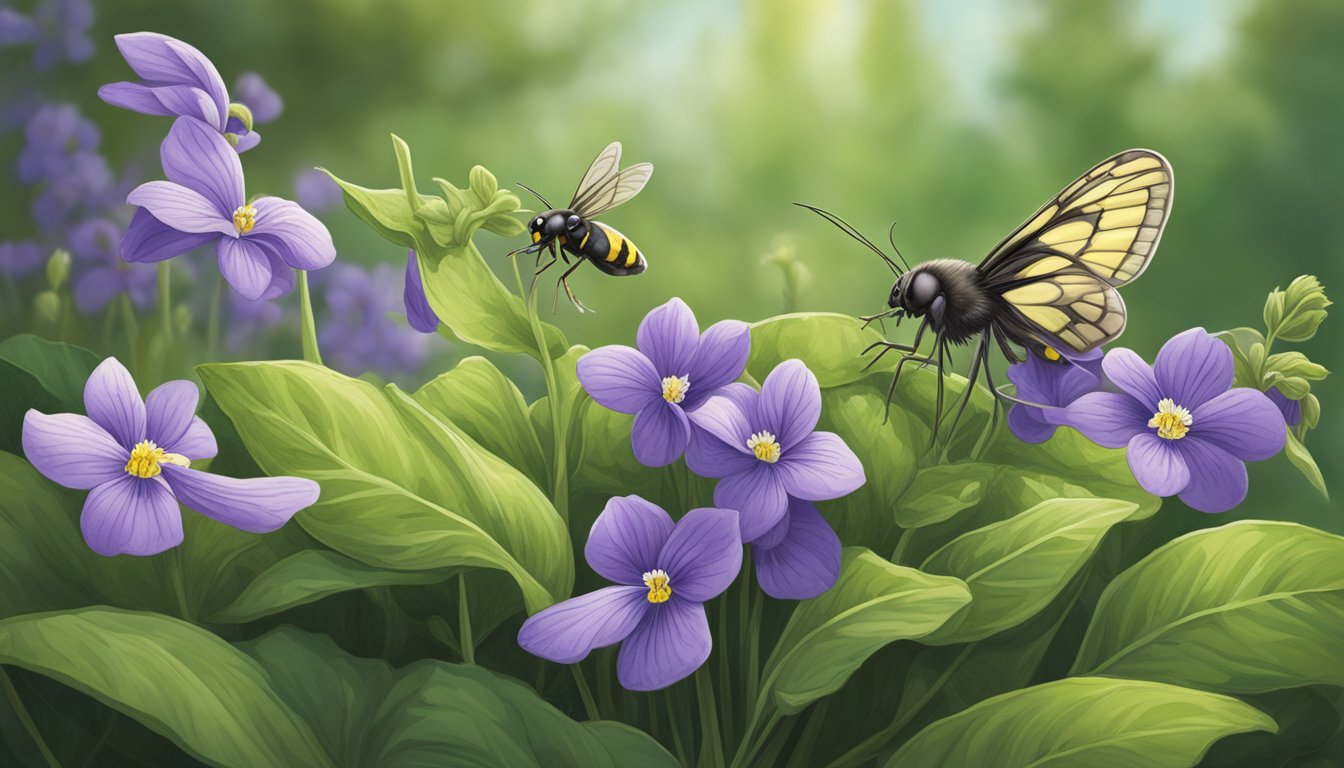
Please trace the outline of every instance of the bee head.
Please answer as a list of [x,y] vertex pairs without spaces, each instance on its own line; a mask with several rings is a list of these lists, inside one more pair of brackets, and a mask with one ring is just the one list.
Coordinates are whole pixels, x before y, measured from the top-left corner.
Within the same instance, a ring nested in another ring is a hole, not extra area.
[[[528,228],[534,243],[547,242],[567,232],[567,212],[553,210],[541,213],[529,221]],[[568,214],[569,219],[578,218],[572,214]]]

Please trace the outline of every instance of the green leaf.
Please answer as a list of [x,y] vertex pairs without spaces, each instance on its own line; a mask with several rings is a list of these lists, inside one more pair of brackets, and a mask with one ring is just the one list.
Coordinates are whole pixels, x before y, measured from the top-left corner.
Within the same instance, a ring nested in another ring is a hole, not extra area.
[[1045,608],[1085,564],[1112,526],[1135,517],[1138,507],[1134,503],[1112,499],[1048,499],[1009,519],[964,534],[930,555],[920,568],[931,573],[955,576],[966,582],[974,599],[948,623],[922,641],[927,644],[949,644],[979,640],[1022,623]]
[[1221,692],[1252,693],[1316,683],[1344,685],[1344,559],[1344,537],[1286,522],[1243,521],[1186,535],[1163,546],[1113,580],[1103,594],[1073,668],[1074,673],[1114,676],[1160,681]]
[[308,477],[322,485],[320,502],[296,516],[303,528],[331,548],[374,567],[398,570],[430,570],[453,566],[497,568],[513,575],[531,612],[569,594],[573,580],[573,557],[567,530],[546,497],[524,475],[477,444],[456,425],[439,420],[394,386],[382,388],[301,362],[208,364],[198,368],[199,376],[235,427],[260,467],[269,474]]
[[[358,218],[385,239],[403,248],[412,249],[416,247],[417,237],[428,240],[424,224],[418,220],[409,206],[404,192],[400,189],[372,189],[353,184],[338,177],[326,169],[322,169],[342,190],[347,208]],[[434,198],[422,195],[419,202],[426,204]]]
[[650,737],[626,726],[609,722],[576,723],[549,705],[527,686],[481,667],[424,660],[396,670],[381,659],[369,660],[348,656],[329,639],[285,627],[241,646],[265,668],[276,691],[311,724],[333,761],[339,765],[416,766],[493,766],[601,768],[632,765],[674,768],[677,762]]
[[268,673],[257,663],[211,633],[187,623],[157,614],[125,611],[99,607],[58,614],[31,614],[0,620],[0,661],[50,676],[111,706],[167,737],[198,759],[219,765],[332,765],[310,727],[270,688]]
[[281,560],[257,576],[232,603],[209,617],[212,623],[245,623],[342,592],[382,586],[434,584],[448,578],[455,572],[451,569],[423,571],[395,571],[372,567],[340,554],[323,550],[304,550]]
[[1302,352],[1290,351],[1275,354],[1268,357],[1266,361],[1266,366],[1269,371],[1275,371],[1287,376],[1297,377],[1311,381],[1319,381],[1327,377],[1329,372],[1325,367],[1311,361]]
[[1136,503],[1140,509],[1135,519],[1146,518],[1161,508],[1161,499],[1146,492],[1138,485],[1129,466],[1124,449],[1107,449],[1096,445],[1071,428],[1061,428],[1051,440],[1039,445],[1024,444],[1006,430],[980,460],[1067,479],[1072,484],[1083,487],[1094,496],[1125,500]]
[[459,427],[483,447],[506,461],[529,477],[540,488],[548,488],[547,462],[537,435],[530,420],[527,404],[516,386],[491,363],[482,357],[470,357],[463,360],[452,370],[439,376],[414,393],[413,397],[432,414]]
[[[1246,766],[1271,767],[1289,765],[1292,758],[1324,749],[1340,725],[1340,714],[1329,699],[1315,688],[1299,688],[1251,696],[1247,702],[1269,716],[1282,727],[1279,733],[1254,732],[1232,736],[1216,743],[1200,764],[1201,768],[1242,768]],[[1336,750],[1335,755],[1344,754]]]
[[[833,387],[856,381],[868,375],[863,369],[872,359],[860,356],[864,349],[884,338],[874,329],[863,327],[862,321],[850,316],[830,313],[795,313],[770,318],[751,325],[751,349],[746,371],[758,381],[763,381],[774,367],[788,359],[801,359],[816,376],[822,388]],[[872,371],[890,370],[895,366],[896,353],[890,353]]]
[[861,547],[846,548],[838,583],[820,597],[799,603],[764,668],[761,696],[772,696],[776,707],[785,714],[796,713],[811,703],[838,690],[870,655],[886,645],[900,639],[918,639],[934,631],[971,600],[970,594],[961,580],[926,574],[914,569],[894,565]]
[[889,768],[904,766],[993,765],[997,768],[1036,766],[1085,766],[1089,768],[1178,767],[1193,766],[1215,741],[1227,735],[1256,731],[1277,731],[1276,723],[1261,712],[1233,698],[1152,682],[1075,677],[1002,694],[930,725],[915,735],[885,764]]
[[0,392],[5,393],[0,399],[0,450],[22,454],[21,440],[22,422],[27,409],[33,408],[46,413],[84,413],[83,388],[88,376],[101,361],[95,354],[79,347],[59,342],[51,342],[29,334],[22,334],[0,341]]
[[1309,451],[1298,436],[1291,429],[1287,434],[1285,449],[1285,454],[1291,463],[1299,470],[1312,486],[1328,499],[1329,495],[1322,473]]
[[921,527],[945,521],[962,511],[980,503],[990,481],[999,469],[994,465],[972,462],[962,462],[935,466],[921,470],[894,509],[896,523],[905,528]]
[[1234,384],[1238,387],[1261,388],[1261,372],[1253,365],[1249,355],[1251,348],[1258,344],[1263,349],[1265,340],[1263,334],[1255,328],[1240,327],[1214,334],[1225,342],[1233,352],[1234,366]]

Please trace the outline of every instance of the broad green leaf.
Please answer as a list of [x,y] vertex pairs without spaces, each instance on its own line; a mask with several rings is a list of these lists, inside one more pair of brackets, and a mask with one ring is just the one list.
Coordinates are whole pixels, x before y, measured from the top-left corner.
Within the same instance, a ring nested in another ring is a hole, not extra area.
[[169,738],[198,759],[217,765],[332,765],[310,727],[270,688],[270,677],[262,666],[213,634],[187,623],[158,614],[134,612],[98,607],[62,613],[30,614],[0,620],[0,663],[16,665],[53,678],[94,697]]
[[1322,473],[1311,454],[1298,436],[1291,429],[1286,435],[1285,454],[1289,460],[1302,474],[1313,487],[1328,499],[1329,495]]
[[1221,692],[1252,693],[1318,683],[1344,686],[1344,537],[1288,522],[1242,521],[1186,535],[1165,545],[1114,579],[1102,596],[1074,666],[1074,673],[1154,680]]
[[799,603],[764,668],[761,696],[772,696],[775,705],[786,714],[800,711],[810,703],[839,689],[869,656],[882,647],[897,640],[922,638],[941,626],[972,599],[965,584],[957,579],[932,575],[890,563],[863,548],[853,547],[845,549],[838,583],[820,597]]
[[1141,508],[1137,519],[1151,516],[1161,505],[1161,499],[1146,492],[1138,485],[1128,464],[1125,449],[1108,449],[1095,445],[1072,428],[1060,428],[1051,440],[1039,445],[1023,444],[1006,429],[980,460],[1063,478],[1086,489],[1091,495],[1134,502]]
[[529,610],[535,611],[569,594],[573,578],[573,556],[566,528],[545,496],[524,475],[477,444],[458,427],[438,419],[394,386],[381,389],[318,366],[296,362],[204,365],[197,372],[263,470],[269,474],[308,477],[322,485],[320,502],[296,516],[303,528],[331,548],[374,567],[398,570],[431,570],[454,566],[497,568],[512,574],[522,590]]
[[[1301,766],[1291,760],[1326,748],[1340,726],[1341,718],[1332,701],[1315,688],[1298,688],[1245,697],[1248,703],[1270,716],[1281,726],[1278,733],[1254,732],[1232,736],[1215,744],[1201,763],[1201,768],[1239,768],[1250,766],[1268,768],[1287,765]],[[1344,755],[1344,750],[1326,754]]]
[[999,470],[995,465],[972,462],[961,462],[926,468],[918,473],[894,508],[894,517],[897,524],[906,528],[921,527],[945,521],[960,512],[978,504],[984,495],[990,481]]
[[256,577],[233,602],[208,618],[213,623],[244,623],[342,592],[382,586],[432,584],[449,578],[452,574],[451,569],[421,571],[396,571],[372,567],[338,553],[321,550],[305,550],[279,561]]
[[1084,498],[1046,500],[1012,518],[964,534],[930,555],[921,567],[924,571],[961,578],[968,586],[974,599],[945,625],[922,640],[927,644],[946,644],[975,641],[1020,624],[1043,610],[1082,568],[1111,527],[1135,516],[1139,508],[1133,503],[1111,499]]
[[30,407],[46,413],[84,413],[83,390],[87,377],[101,361],[95,354],[79,347],[59,342],[51,342],[29,334],[22,334],[0,341],[0,392],[4,393],[0,400],[0,450],[21,454],[21,432],[24,415]]
[[[326,169],[321,169],[341,188],[347,208],[357,217],[385,239],[399,246],[409,249],[415,248],[417,235],[429,239],[424,224],[416,218],[402,189],[372,189],[353,184],[338,177]],[[418,198],[421,205],[426,204],[435,198],[422,195]]]
[[530,421],[527,404],[515,385],[487,360],[481,357],[467,357],[451,370],[439,376],[414,393],[413,397],[432,414],[459,427],[483,447],[506,461],[529,477],[540,488],[548,488],[547,463],[538,437]]
[[310,723],[336,765],[397,767],[404,766],[490,766],[602,768],[631,765],[675,767],[676,761],[651,738],[617,722],[576,723],[549,705],[527,686],[481,667],[424,660],[396,670],[381,659],[369,660],[348,656],[328,638],[285,627],[241,646],[265,668],[277,693]]
[[966,710],[933,723],[912,737],[886,764],[887,768],[910,766],[993,766],[997,768],[1085,766],[1092,768],[1178,768],[1194,765],[1215,741],[1231,734],[1278,729],[1273,720],[1249,705],[1229,697],[1152,682],[1095,678],[1071,678],[1015,691],[989,699]]
[[[884,338],[874,328],[863,328],[862,321],[850,316],[830,313],[796,313],[773,317],[751,325],[751,349],[746,371],[758,381],[763,381],[773,368],[783,361],[796,358],[802,360],[815,375],[823,388],[838,386],[859,380],[868,374],[863,369],[873,358],[860,356],[864,349]],[[891,352],[871,370],[891,370],[899,353]]]

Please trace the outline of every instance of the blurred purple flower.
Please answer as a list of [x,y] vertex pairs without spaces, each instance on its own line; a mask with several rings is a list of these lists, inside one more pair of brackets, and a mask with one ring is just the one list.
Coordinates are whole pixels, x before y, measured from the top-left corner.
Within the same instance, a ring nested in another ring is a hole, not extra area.
[[212,62],[195,47],[174,38],[150,32],[116,35],[115,41],[126,62],[140,78],[140,82],[125,81],[103,85],[98,92],[99,98],[112,105],[147,115],[191,117],[201,121],[222,135],[228,134],[231,144],[239,154],[257,145],[261,136],[238,121],[230,122],[230,100],[225,84]]
[[281,325],[285,318],[286,313],[285,308],[275,301],[266,299],[249,300],[236,293],[230,293],[229,304],[229,319],[225,330],[224,345],[231,354],[238,354],[261,335]]
[[94,46],[88,34],[94,20],[94,11],[90,0],[43,0],[37,4],[30,17],[8,8],[0,8],[0,47],[27,44],[33,45],[33,67],[39,71],[48,70],[64,61],[80,64],[93,56]]
[[386,376],[416,372],[427,358],[432,337],[409,330],[394,319],[402,310],[403,275],[401,270],[387,264],[379,264],[370,271],[351,264],[342,263],[323,273],[323,295],[327,313],[320,324],[319,341],[327,362],[334,368],[350,375],[357,375],[369,369]]
[[91,218],[75,226],[69,233],[68,242],[73,259],[73,296],[80,311],[86,314],[98,313],[118,294],[127,293],[135,306],[142,311],[153,305],[156,295],[156,270],[148,266],[128,263],[120,258],[118,244],[123,232],[116,223],[106,218]]
[[1295,428],[1302,422],[1302,414],[1301,401],[1288,399],[1277,387],[1272,387],[1265,393],[1280,411],[1288,427]]
[[861,462],[836,433],[814,431],[821,413],[821,396],[817,379],[800,360],[788,360],[779,364],[767,377],[759,393],[744,385],[735,385],[705,402],[689,416],[697,428],[685,455],[688,467],[703,477],[721,478],[714,491],[715,506],[736,510],[741,514],[742,540],[752,542],[768,533],[784,520],[790,497],[810,501],[828,500],[844,496],[862,486],[866,480]]
[[412,328],[422,333],[435,333],[440,320],[429,305],[424,289],[415,251],[411,249],[408,253],[403,297],[408,323]]
[[218,450],[211,429],[195,413],[199,395],[195,383],[183,380],[165,382],[142,400],[128,371],[114,358],[108,358],[89,376],[83,395],[88,416],[73,414],[43,414],[30,408],[23,422],[22,443],[26,457],[45,477],[65,487],[89,491],[81,517],[81,529],[88,546],[99,555],[153,555],[179,545],[184,538],[179,503],[219,522],[248,532],[263,533],[279,529],[298,511],[316,502],[320,490],[312,480],[289,477],[238,479],[207,474],[190,468],[190,461],[213,457]]
[[296,173],[293,182],[295,198],[306,210],[316,213],[331,209],[341,204],[343,197],[340,187],[323,172],[313,168],[307,168]]
[[1251,388],[1232,388],[1234,372],[1231,348],[1199,327],[1174,336],[1161,349],[1151,367],[1130,349],[1112,349],[1103,360],[1106,377],[1122,392],[1094,392],[1083,396],[1066,408],[1066,422],[1094,442],[1108,448],[1126,447],[1129,464],[1138,482],[1149,492],[1162,497],[1177,495],[1192,508],[1209,513],[1227,511],[1240,503],[1247,493],[1248,479],[1244,462],[1268,459],[1284,448],[1286,431],[1283,416],[1267,395]]
[[1058,427],[1064,424],[1064,407],[1083,395],[1096,390],[1102,382],[1102,350],[1096,349],[1083,355],[1051,362],[1029,351],[1025,362],[1010,365],[1006,374],[1016,387],[1016,397],[1021,400],[1054,407],[1048,409],[1014,403],[1009,412],[1007,422],[1014,435],[1023,442],[1041,443],[1052,437]]
[[127,261],[156,262],[171,258],[208,243],[216,243],[220,272],[235,290],[248,299],[280,297],[295,285],[292,269],[317,270],[330,264],[336,255],[329,231],[319,221],[295,203],[275,197],[260,197],[250,202],[246,201],[241,163],[226,141],[204,124],[192,118],[178,118],[161,146],[161,160],[167,181],[150,181],[134,189],[126,201],[139,207],[121,244],[121,254]]
[[100,133],[95,125],[84,117],[74,104],[63,103],[43,106],[35,112],[27,124],[25,132],[26,141],[17,161],[18,178],[27,185],[55,179],[70,173],[77,157],[96,152],[101,139]]
[[616,345],[601,347],[586,354],[578,361],[577,377],[590,396],[607,409],[635,416],[631,438],[634,455],[644,465],[653,467],[669,465],[684,453],[692,431],[687,415],[722,388],[742,375],[749,352],[750,336],[747,324],[732,320],[720,321],[700,334],[694,313],[680,298],[674,298],[649,312],[637,329],[637,349]]
[[260,125],[274,121],[282,114],[284,106],[282,98],[267,83],[258,72],[245,72],[239,76],[235,82],[234,93],[238,101],[248,107],[252,114],[254,125]]
[[12,277],[19,277],[33,271],[43,264],[43,254],[37,241],[27,240],[25,241],[8,241],[0,242],[0,272]]
[[703,603],[724,592],[740,571],[742,551],[735,511],[709,508],[691,509],[676,524],[663,509],[637,496],[612,498],[593,526],[584,550],[588,563],[599,575],[618,584],[557,603],[529,618],[519,631],[518,642],[526,652],[566,665],[580,661],[594,649],[622,643],[617,662],[618,680],[626,690],[650,691],[664,688],[689,676],[707,660],[713,644]]

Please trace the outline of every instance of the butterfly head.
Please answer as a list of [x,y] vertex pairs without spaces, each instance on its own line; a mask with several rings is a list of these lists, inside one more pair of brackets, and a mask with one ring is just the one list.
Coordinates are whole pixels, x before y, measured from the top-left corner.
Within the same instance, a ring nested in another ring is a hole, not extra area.
[[888,301],[888,306],[893,309],[901,309],[916,317],[923,315],[942,291],[941,280],[931,271],[920,266],[913,270],[902,273],[894,283]]

